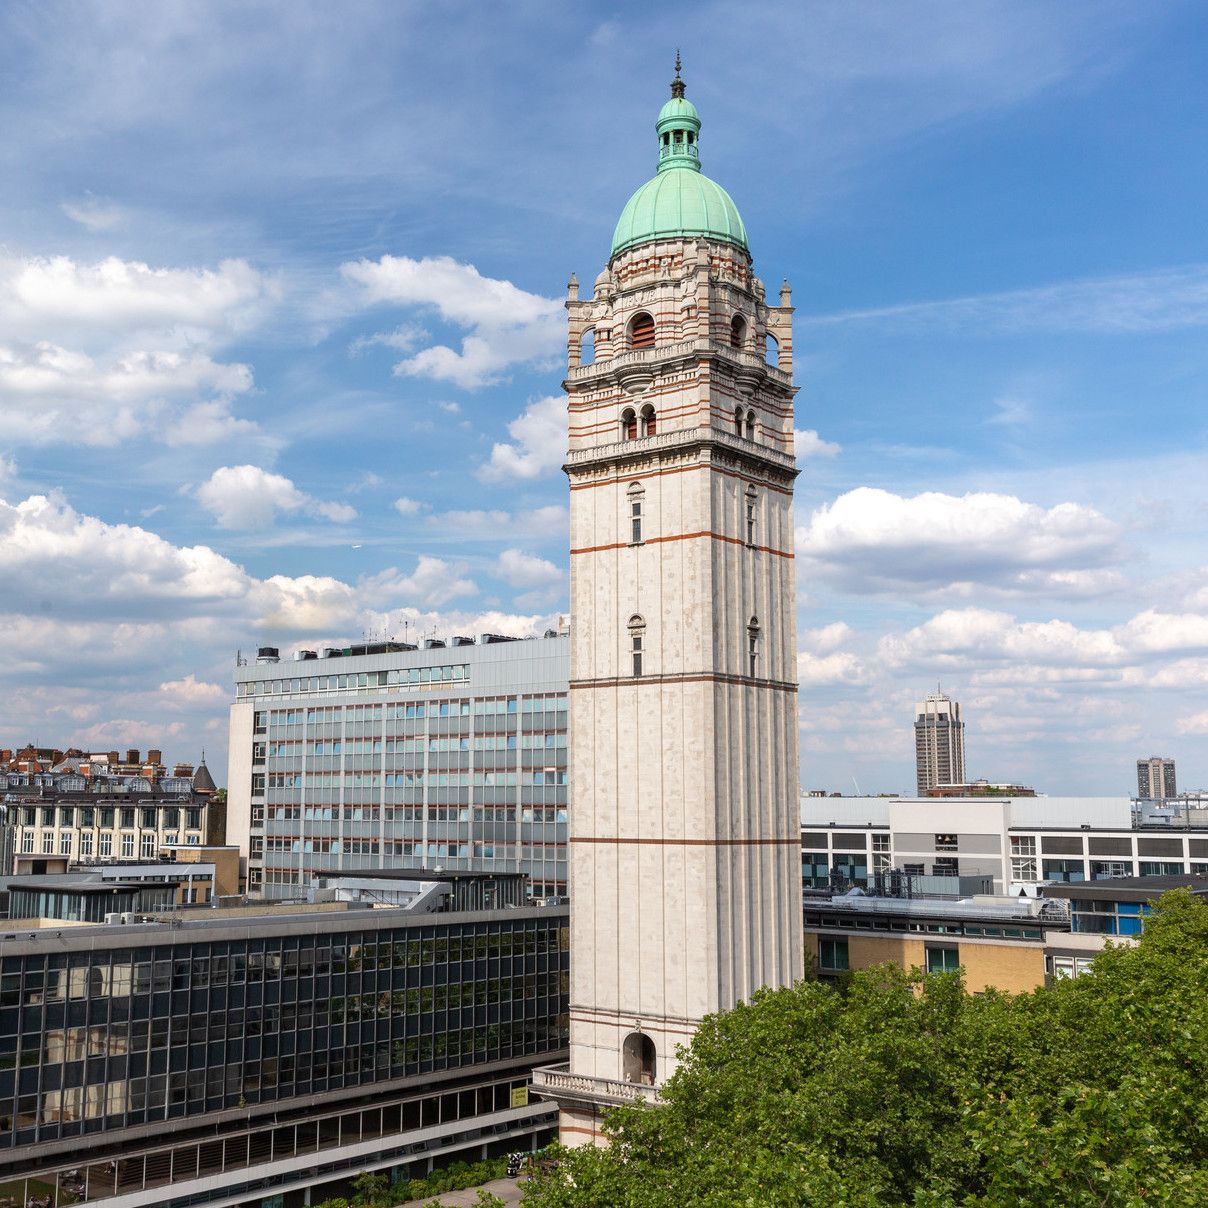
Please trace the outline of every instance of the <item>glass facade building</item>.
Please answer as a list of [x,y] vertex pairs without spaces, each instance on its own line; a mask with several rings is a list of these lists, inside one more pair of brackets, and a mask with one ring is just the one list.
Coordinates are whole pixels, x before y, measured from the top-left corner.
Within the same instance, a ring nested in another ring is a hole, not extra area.
[[[528,1068],[565,1050],[569,958],[566,907],[410,916],[402,909],[354,909],[152,925],[92,927],[9,935],[0,940],[0,1133],[9,1152],[0,1158],[0,1192],[48,1165],[92,1166],[93,1188],[141,1190],[162,1164],[144,1162],[123,1184],[121,1162],[143,1142],[162,1146],[166,1126],[188,1150],[187,1130],[202,1128],[209,1139],[235,1117],[249,1167],[268,1136],[268,1156],[286,1157],[310,1136],[328,1135],[347,1105],[373,1104],[380,1136],[408,1129],[401,1105],[444,1085],[474,1088],[484,1076],[518,1072],[521,1088]],[[497,1109],[493,1093],[483,1100],[474,1094],[437,1110],[458,1121]],[[201,1151],[172,1160],[200,1172]],[[271,1135],[287,1117],[295,1122],[293,1137]]]
[[236,669],[236,698],[231,710],[228,841],[240,845],[247,860],[247,891],[270,898],[296,897],[316,873],[384,867],[524,872],[536,899],[566,894],[568,638],[562,634],[534,640],[462,639],[420,650],[392,643],[323,652],[325,656],[281,662],[273,654]]

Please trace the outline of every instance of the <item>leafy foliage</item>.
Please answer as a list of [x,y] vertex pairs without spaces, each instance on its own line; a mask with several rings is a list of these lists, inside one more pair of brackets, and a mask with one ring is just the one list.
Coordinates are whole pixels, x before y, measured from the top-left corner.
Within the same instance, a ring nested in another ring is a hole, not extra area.
[[[315,1208],[387,1208],[414,1200],[434,1202],[429,1199],[447,1192],[471,1188],[502,1177],[506,1174],[506,1157],[470,1163],[455,1161],[446,1168],[435,1170],[424,1178],[407,1180],[392,1185],[382,1173],[364,1172],[351,1180],[355,1193],[352,1198],[336,1197],[324,1201]],[[479,1204],[491,1205],[498,1197],[479,1191]]]
[[966,995],[957,974],[908,974],[888,966],[854,974],[842,993],[815,982],[757,994],[752,1003],[706,1018],[655,1108],[640,1104],[614,1109],[605,1119],[609,1148],[560,1149],[561,1166],[531,1187],[524,1202],[532,1208],[655,1208],[805,1205],[1000,1208],[1109,1208],[1156,1205],[1166,1208],[1203,1208],[1208,1198],[1208,905],[1184,890],[1163,897],[1137,947],[1109,947],[1096,958],[1092,973],[1023,995]]

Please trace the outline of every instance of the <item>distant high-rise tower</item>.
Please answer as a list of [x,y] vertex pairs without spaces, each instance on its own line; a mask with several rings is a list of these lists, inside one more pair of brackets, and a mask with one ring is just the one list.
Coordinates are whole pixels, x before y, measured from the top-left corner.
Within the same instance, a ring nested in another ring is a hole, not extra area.
[[916,706],[915,738],[916,748],[917,792],[921,796],[929,789],[945,784],[961,784],[965,782],[964,724],[961,719],[959,703],[938,692],[929,696]]
[[1177,792],[1176,785],[1175,760],[1159,757],[1137,760],[1137,796],[1142,799],[1161,799],[1175,797]]

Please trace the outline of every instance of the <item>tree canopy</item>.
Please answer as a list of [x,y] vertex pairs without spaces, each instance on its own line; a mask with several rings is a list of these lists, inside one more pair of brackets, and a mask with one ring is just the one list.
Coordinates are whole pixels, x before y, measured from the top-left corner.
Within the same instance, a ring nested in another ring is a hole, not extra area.
[[814,982],[758,993],[752,1002],[706,1019],[662,1093],[662,1105],[619,1107],[606,1116],[607,1149],[561,1149],[561,1167],[531,1188],[524,1202],[532,1208],[651,1208],[813,1205],[859,1208],[890,1205],[1068,1208],[1150,1205],[1203,1208],[1208,1198],[1208,905],[1185,890],[1162,897],[1137,947],[1106,947],[1087,974],[1021,995],[967,995],[957,974],[920,975],[885,966],[854,974],[842,991]]

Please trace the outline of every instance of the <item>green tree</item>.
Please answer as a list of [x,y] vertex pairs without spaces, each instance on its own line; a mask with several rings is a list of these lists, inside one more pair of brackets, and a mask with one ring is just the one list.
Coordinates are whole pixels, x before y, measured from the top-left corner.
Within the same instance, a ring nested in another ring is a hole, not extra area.
[[1093,973],[1024,995],[967,995],[957,975],[906,974],[890,967],[855,973],[843,993],[813,982],[757,994],[753,1002],[706,1019],[656,1107],[637,1105],[616,1109],[605,1119],[609,1148],[562,1150],[560,1167],[531,1186],[524,1202],[534,1208],[672,1208],[681,1205],[915,1205],[987,1208],[1160,1205],[1183,1208],[1208,1204],[1208,916],[1208,905],[1184,890],[1163,898],[1137,947],[1110,947],[1096,959]]
[[359,1208],[385,1208],[389,1203],[389,1180],[387,1176],[379,1172],[366,1171],[356,1176],[351,1182],[356,1194],[353,1203]]

